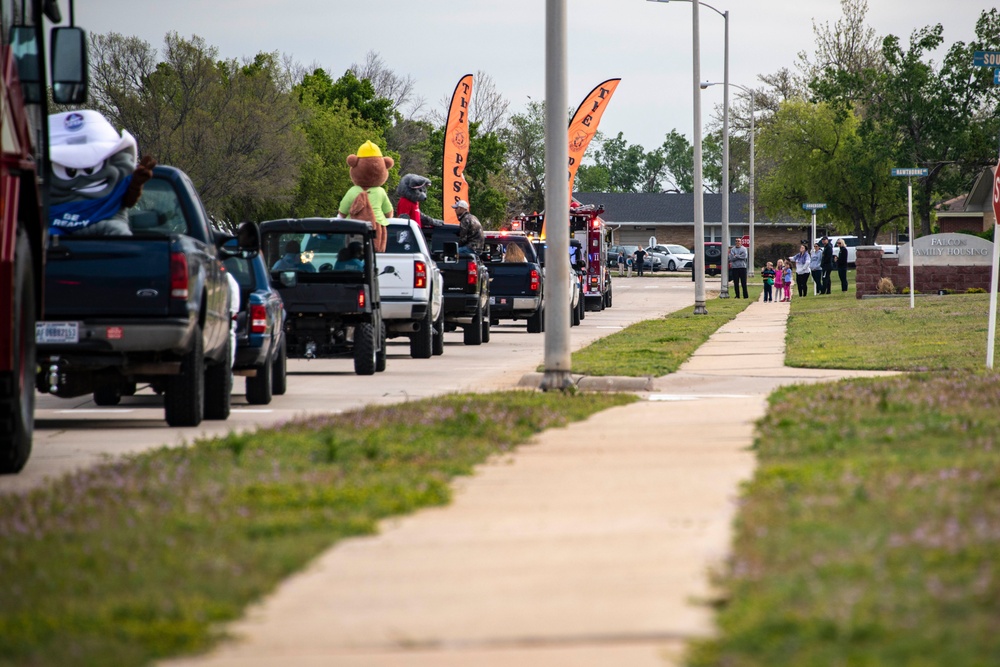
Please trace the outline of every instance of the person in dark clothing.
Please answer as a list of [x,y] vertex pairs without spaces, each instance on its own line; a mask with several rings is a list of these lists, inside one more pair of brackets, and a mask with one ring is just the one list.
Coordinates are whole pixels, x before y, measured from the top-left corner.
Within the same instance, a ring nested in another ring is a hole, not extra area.
[[838,253],[836,261],[836,265],[841,284],[842,290],[846,292],[848,289],[847,272],[848,262],[848,249],[843,239],[838,239],[837,243],[838,249]]
[[823,253],[821,261],[822,281],[820,294],[831,294],[831,274],[834,265],[833,252],[833,248],[828,237],[824,236],[821,240]]
[[459,230],[458,241],[460,254],[477,254],[483,251],[484,244],[484,237],[481,224],[477,217],[471,214],[468,202],[460,200],[452,206],[459,221]]
[[740,298],[740,286],[742,285],[743,299],[748,298],[747,283],[748,251],[742,245],[742,239],[738,236],[735,240],[735,245],[729,250],[728,260],[730,268],[730,276],[734,285],[734,298]]
[[644,269],[644,258],[647,253],[640,245],[633,254],[635,260],[635,264],[637,271],[637,276],[642,278]]

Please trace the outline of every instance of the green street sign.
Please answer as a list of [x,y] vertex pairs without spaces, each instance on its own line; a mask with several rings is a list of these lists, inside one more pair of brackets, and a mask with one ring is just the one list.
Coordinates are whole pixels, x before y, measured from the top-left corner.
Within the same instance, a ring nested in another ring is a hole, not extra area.
[[1000,51],[974,51],[974,66],[987,67],[1000,67]]

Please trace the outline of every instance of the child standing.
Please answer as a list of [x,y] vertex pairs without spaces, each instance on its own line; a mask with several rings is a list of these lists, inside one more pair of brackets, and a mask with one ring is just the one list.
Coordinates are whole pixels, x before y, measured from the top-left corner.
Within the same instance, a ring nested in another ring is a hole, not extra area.
[[778,302],[784,301],[784,261],[780,258],[776,263],[775,271],[774,286],[776,294],[778,297]]
[[784,266],[784,301],[791,302],[791,295],[790,291],[793,278],[793,273],[791,268],[792,262],[790,261]]
[[772,262],[767,262],[765,268],[760,272],[763,279],[764,291],[763,302],[773,302],[773,287],[775,283],[775,277],[776,273]]

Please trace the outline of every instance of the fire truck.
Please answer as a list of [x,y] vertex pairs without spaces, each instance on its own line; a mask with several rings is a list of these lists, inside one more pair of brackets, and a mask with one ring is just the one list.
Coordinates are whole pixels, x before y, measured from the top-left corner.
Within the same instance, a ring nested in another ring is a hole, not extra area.
[[[584,248],[587,255],[587,266],[583,281],[582,290],[587,310],[600,311],[612,307],[612,287],[611,274],[607,268],[607,257],[608,239],[606,226],[600,215],[605,209],[600,205],[576,205],[570,207],[570,234]],[[510,231],[520,231],[537,238],[542,233],[544,218],[543,214],[520,215],[510,223]]]
[[[81,104],[87,97],[86,39],[82,30],[73,26],[72,0],[70,6],[70,26],[55,27],[47,34],[45,22],[62,23],[58,0],[0,0],[0,209],[0,474],[20,472],[31,452],[33,426],[35,362],[35,323],[43,309],[44,250],[47,244],[48,186],[51,171],[48,156],[48,94],[58,104]],[[46,79],[50,52],[52,76]]]

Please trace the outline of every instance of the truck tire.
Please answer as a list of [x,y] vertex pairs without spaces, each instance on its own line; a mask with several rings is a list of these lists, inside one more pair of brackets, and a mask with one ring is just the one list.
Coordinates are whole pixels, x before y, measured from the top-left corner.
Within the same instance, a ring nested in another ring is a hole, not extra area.
[[359,375],[372,375],[376,372],[377,350],[375,328],[371,323],[361,323],[355,328],[353,353],[355,372]]
[[383,372],[386,370],[387,362],[387,327],[383,321],[380,326],[380,330],[381,334],[378,343],[378,350],[376,354],[375,372]]
[[220,363],[207,365],[205,372],[204,402],[205,400],[204,418],[210,420],[227,420],[231,410],[231,394],[233,386],[231,339],[228,335],[224,353],[224,360]]
[[204,414],[205,381],[202,333],[200,326],[196,326],[192,335],[193,340],[191,348],[181,359],[181,373],[175,376],[167,376],[164,395],[165,417],[168,424],[173,427],[188,426],[198,426],[202,421]]
[[429,303],[426,315],[419,323],[419,330],[410,335],[410,354],[412,358],[419,359],[426,359],[431,357],[433,353],[434,324],[431,318],[431,313]]
[[528,333],[541,333],[543,329],[544,316],[543,309],[540,308],[527,318],[526,324]]
[[94,390],[93,397],[94,403],[99,406],[114,406],[119,405],[122,397],[121,389],[117,386],[101,386]]
[[609,288],[606,292],[605,304],[606,308],[611,308],[612,306],[612,292]]
[[433,356],[439,356],[444,354],[444,323],[443,308],[442,312],[439,316],[438,320],[434,325],[434,336],[432,350]]
[[21,472],[31,453],[35,396],[34,379],[36,353],[35,330],[36,315],[33,258],[27,234],[19,228],[16,239],[13,284],[13,303],[15,318],[12,329],[13,367],[11,373],[0,375],[0,474],[11,474]]
[[272,395],[285,395],[287,388],[287,357],[286,342],[283,337],[277,353],[273,362],[272,375]]
[[264,364],[256,369],[256,375],[247,377],[245,383],[245,392],[247,403],[254,405],[266,405],[270,403],[272,399],[274,382],[273,374],[274,370],[274,361],[269,354]]
[[488,305],[482,321],[482,343],[489,343],[491,335],[491,310]]
[[584,295],[582,291],[581,292],[578,304],[579,318],[581,322],[585,319],[586,307],[586,300]]
[[480,345],[483,341],[482,332],[483,334],[483,312],[481,303],[477,303],[476,314],[474,315],[470,324],[464,326],[464,345]]

